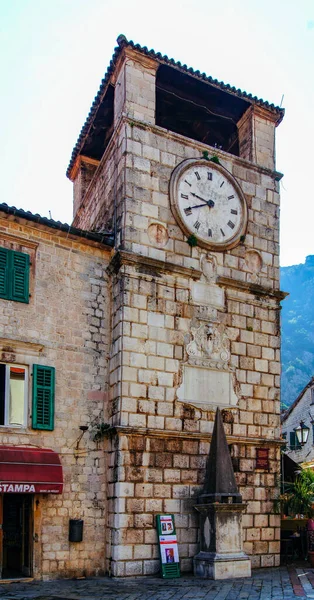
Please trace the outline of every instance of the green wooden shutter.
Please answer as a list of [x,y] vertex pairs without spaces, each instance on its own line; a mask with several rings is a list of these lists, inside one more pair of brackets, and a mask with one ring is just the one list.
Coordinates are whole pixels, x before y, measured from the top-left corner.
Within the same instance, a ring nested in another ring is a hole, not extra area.
[[291,431],[290,434],[290,445],[291,449],[294,449],[296,446],[296,435],[294,431]]
[[0,248],[0,297],[5,299],[9,299],[9,251],[4,248]]
[[290,445],[291,449],[301,449],[301,445],[298,440],[296,435],[295,431],[291,431],[293,432],[290,432]]
[[5,299],[28,303],[29,301],[29,254],[14,251],[4,248],[0,248],[0,297]]
[[32,420],[32,425],[33,429],[54,430],[54,404],[55,372],[55,368],[51,367],[33,364],[33,397]]
[[11,252],[12,271],[11,280],[11,299],[17,301],[28,303],[29,301],[29,255],[24,253],[18,252]]

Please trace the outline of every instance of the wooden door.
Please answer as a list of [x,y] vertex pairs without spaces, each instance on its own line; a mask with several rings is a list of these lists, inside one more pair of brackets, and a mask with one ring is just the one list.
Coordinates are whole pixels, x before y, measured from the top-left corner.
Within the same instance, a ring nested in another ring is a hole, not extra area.
[[0,494],[0,579],[2,578],[3,558],[3,496],[4,495]]
[[29,577],[31,574],[32,550],[32,503],[32,495],[27,495],[29,496],[24,496],[21,507],[21,525],[22,537],[21,560],[21,571],[24,576]]

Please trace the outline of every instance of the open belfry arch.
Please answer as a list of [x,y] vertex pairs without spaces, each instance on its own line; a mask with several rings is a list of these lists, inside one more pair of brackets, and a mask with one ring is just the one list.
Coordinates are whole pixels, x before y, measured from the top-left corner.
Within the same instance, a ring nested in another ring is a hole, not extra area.
[[[239,492],[246,506],[242,519],[244,552],[251,558],[252,567],[279,565],[280,516],[274,514],[273,505],[280,466],[280,357],[279,304],[283,296],[279,288],[279,183],[281,176],[275,168],[275,128],[283,119],[284,110],[259,99],[119,36],[114,55],[75,147],[67,173],[74,184],[74,227],[114,236],[114,245],[107,273],[110,278],[111,296],[110,396],[107,404],[110,426],[105,443],[108,471],[107,569],[115,576],[151,574],[159,570],[155,514],[174,513],[182,571],[193,570],[193,557],[199,552],[199,523],[195,505],[201,492],[216,408],[220,407]],[[262,449],[264,461],[256,461]]]

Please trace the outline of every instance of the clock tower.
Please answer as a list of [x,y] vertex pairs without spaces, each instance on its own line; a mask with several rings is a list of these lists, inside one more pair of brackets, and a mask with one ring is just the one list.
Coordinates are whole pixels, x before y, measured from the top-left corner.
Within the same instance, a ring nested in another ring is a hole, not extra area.
[[202,487],[216,408],[220,407],[239,492],[247,506],[243,515],[244,551],[250,556],[253,568],[279,565],[280,552],[280,517],[273,512],[280,466],[280,357],[279,304],[284,295],[279,290],[279,174],[275,167],[275,128],[283,119],[284,110],[119,36],[114,54],[72,154],[68,174],[74,184],[74,225],[85,230],[112,232],[115,242],[107,275],[111,290],[111,328],[102,335],[111,340],[110,374],[104,386],[109,392],[105,412],[110,427],[103,442],[106,455],[107,523],[107,569],[115,576],[151,574],[160,570],[156,526],[156,514],[174,514],[182,571],[191,571],[199,542],[198,514],[194,508]]

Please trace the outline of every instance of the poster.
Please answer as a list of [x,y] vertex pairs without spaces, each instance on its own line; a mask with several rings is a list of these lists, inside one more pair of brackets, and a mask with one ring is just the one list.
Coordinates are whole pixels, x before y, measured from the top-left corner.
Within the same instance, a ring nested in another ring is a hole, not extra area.
[[161,532],[164,534],[172,534],[174,531],[174,526],[173,522],[172,515],[160,515]]
[[175,529],[174,516],[173,514],[167,514],[165,515],[157,515],[156,520],[158,533],[162,576],[165,577],[180,577],[179,555],[178,548],[177,538]]
[[178,548],[176,535],[171,535],[165,536],[161,535],[159,538],[160,546],[161,560],[162,564],[178,563],[179,561]]

